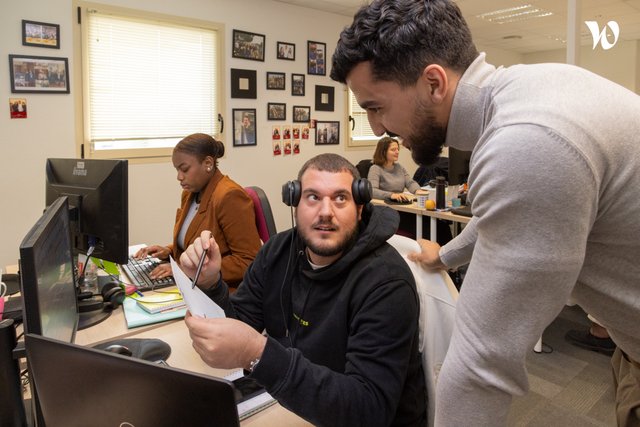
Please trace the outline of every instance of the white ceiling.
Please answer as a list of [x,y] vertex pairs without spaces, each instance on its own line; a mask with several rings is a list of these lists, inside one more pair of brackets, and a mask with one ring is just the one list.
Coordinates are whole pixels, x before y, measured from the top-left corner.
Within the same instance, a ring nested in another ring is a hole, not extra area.
[[[524,54],[534,52],[564,48],[566,44],[568,0],[456,0],[470,26],[475,43],[485,47],[495,47]],[[600,29],[609,21],[616,21],[620,28],[619,40],[633,40],[640,39],[640,0],[577,0],[581,6],[581,45],[592,45],[592,36],[584,22],[588,20],[597,21]],[[497,24],[478,18],[477,15],[488,12],[517,6],[527,4],[552,12],[550,16],[511,23]],[[275,0],[282,2],[352,17],[361,5],[369,2],[365,0]],[[613,35],[608,39],[613,42]]]

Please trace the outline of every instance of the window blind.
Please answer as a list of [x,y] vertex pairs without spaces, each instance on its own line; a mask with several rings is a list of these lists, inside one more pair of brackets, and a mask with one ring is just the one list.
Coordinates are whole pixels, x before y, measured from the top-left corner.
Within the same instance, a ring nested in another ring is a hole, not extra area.
[[85,102],[85,122],[89,129],[85,132],[94,151],[172,147],[186,135],[197,132],[215,135],[218,112],[216,86],[218,71],[216,61],[217,32],[213,29],[199,28],[104,13],[92,9],[87,15],[85,47],[88,84],[84,86],[89,93]]

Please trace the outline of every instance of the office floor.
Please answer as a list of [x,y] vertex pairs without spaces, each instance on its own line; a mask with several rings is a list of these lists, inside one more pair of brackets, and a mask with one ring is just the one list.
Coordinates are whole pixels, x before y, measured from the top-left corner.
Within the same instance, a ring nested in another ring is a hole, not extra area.
[[508,422],[508,426],[547,427],[559,426],[568,427],[615,426],[613,383],[609,357],[601,354],[576,347],[565,341],[564,336],[569,329],[586,329],[589,324],[585,313],[577,306],[565,308],[552,324],[545,331],[543,337],[546,351],[550,345],[554,350],[548,354],[537,354],[533,352],[528,356],[527,365],[529,373],[530,391],[526,396],[514,399]]

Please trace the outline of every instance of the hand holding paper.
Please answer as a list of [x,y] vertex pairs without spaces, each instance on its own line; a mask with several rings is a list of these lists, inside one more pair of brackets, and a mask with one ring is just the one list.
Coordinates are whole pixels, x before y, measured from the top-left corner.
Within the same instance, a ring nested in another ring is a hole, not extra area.
[[197,287],[192,288],[192,282],[181,269],[171,256],[170,261],[173,275],[177,285],[187,305],[190,312],[195,316],[209,318],[222,318],[226,317],[223,310]]

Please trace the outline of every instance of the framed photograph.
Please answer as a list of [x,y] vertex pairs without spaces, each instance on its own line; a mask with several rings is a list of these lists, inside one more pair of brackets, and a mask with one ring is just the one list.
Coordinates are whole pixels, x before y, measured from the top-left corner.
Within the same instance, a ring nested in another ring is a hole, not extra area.
[[308,67],[307,74],[314,75],[326,75],[326,43],[319,42],[313,41],[307,41],[307,54]]
[[11,89],[11,93],[70,93],[68,59],[63,58],[32,56],[16,55],[9,55],[10,69]]
[[316,121],[316,137],[315,144],[320,145],[339,144],[340,134],[340,121]]
[[295,44],[284,42],[277,41],[277,59],[290,60],[292,61],[295,60]]
[[253,146],[257,145],[256,122],[256,109],[232,109],[233,121],[233,146]]
[[292,74],[291,91],[291,96],[305,96],[305,74]]
[[334,111],[334,95],[335,91],[334,87],[330,86],[315,85],[315,111]]
[[232,57],[258,61],[265,61],[265,35],[242,31],[233,29],[233,38]]
[[26,20],[22,20],[22,45],[60,49],[60,25]]
[[310,116],[311,106],[293,106],[293,123],[310,123]]
[[267,89],[274,90],[285,90],[285,73],[275,72],[266,72],[267,85]]
[[268,103],[268,120],[286,120],[286,103]]
[[257,74],[256,70],[235,69],[231,68],[231,98],[256,99],[257,87]]

